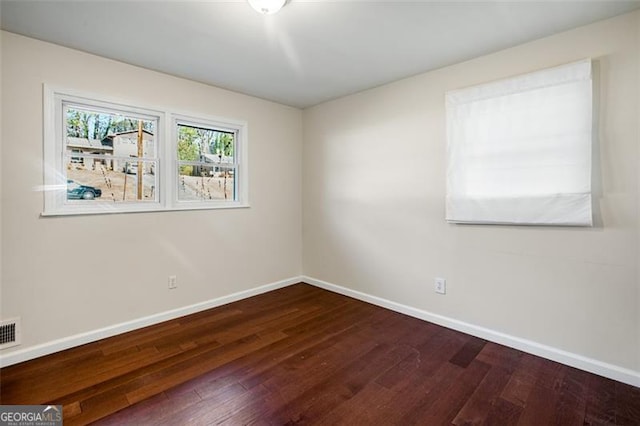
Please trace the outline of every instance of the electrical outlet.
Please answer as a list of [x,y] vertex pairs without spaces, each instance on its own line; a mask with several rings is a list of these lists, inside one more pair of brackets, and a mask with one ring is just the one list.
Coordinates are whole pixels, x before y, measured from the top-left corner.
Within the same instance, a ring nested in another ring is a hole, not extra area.
[[168,279],[168,288],[171,289],[176,289],[177,287],[177,276],[173,275],[170,275]]
[[436,277],[435,280],[435,292],[441,294],[446,294],[446,280],[443,278]]

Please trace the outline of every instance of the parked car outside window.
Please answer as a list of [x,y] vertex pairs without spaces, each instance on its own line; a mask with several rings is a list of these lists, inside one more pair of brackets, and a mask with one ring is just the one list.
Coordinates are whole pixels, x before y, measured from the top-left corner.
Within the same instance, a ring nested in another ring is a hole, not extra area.
[[67,199],[94,200],[92,199],[97,198],[102,195],[101,189],[90,186],[78,184],[78,183],[72,180],[67,180]]

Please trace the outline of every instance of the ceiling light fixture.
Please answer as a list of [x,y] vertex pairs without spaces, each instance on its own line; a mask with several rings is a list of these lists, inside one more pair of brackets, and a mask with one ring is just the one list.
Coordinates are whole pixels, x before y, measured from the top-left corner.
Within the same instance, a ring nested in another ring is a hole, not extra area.
[[285,4],[287,0],[248,0],[248,2],[251,6],[254,9],[258,12],[262,14],[273,14],[279,11]]

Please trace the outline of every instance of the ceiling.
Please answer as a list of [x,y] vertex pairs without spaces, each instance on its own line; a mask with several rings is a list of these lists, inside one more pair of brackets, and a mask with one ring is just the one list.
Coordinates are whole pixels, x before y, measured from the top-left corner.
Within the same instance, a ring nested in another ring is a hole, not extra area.
[[292,0],[276,15],[259,15],[243,0],[213,1],[192,1],[44,0],[2,0],[0,4],[1,26],[5,30],[151,69],[296,107],[302,108],[403,78],[463,61],[639,8],[640,1],[523,1],[454,1]]

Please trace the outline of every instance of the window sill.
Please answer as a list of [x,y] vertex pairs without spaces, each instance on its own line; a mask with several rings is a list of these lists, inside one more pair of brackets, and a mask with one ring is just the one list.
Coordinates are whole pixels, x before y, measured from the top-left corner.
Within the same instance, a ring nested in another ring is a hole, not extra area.
[[39,216],[45,218],[51,217],[72,216],[102,215],[111,214],[151,213],[162,212],[193,211],[198,210],[215,210],[238,209],[247,209],[251,207],[249,204],[243,203],[238,203],[230,204],[215,206],[209,205],[205,206],[187,205],[183,206],[181,205],[173,207],[164,207],[140,208],[128,210],[118,209],[87,209],[70,211],[42,212]]

